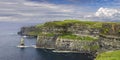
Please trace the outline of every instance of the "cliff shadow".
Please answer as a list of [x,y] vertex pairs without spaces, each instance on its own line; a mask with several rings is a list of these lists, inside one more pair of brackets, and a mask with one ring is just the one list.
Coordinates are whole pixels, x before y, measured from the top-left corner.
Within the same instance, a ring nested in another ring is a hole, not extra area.
[[45,58],[45,60],[93,60],[92,55],[91,55],[87,53],[55,53],[50,50],[40,49],[36,49],[37,52],[42,55],[43,58]]

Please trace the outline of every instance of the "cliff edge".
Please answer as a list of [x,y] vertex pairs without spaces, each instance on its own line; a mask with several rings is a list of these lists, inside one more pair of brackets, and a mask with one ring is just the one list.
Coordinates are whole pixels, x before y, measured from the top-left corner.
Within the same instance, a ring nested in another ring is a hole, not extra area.
[[67,52],[84,53],[89,53],[95,55],[95,56],[100,53],[108,51],[119,50],[120,48],[120,23],[108,22],[93,22],[87,21],[71,20],[66,20],[62,21],[59,21],[47,22],[43,24],[39,24],[35,26],[29,27],[22,27],[20,32],[18,32],[20,35],[35,36],[37,37],[37,41],[36,45],[38,48],[47,49],[52,49],[54,53],[55,52]]

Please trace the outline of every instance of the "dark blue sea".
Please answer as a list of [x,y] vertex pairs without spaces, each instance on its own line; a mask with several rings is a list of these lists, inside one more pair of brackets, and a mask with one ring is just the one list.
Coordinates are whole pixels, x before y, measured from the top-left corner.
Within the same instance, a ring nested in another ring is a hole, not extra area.
[[[28,47],[23,49],[16,47],[18,46],[20,42],[21,36],[17,35],[17,32],[21,30],[19,29],[23,26],[31,26],[36,24],[38,23],[15,23],[11,22],[13,23],[7,22],[0,22],[0,60],[92,60],[86,56],[88,55],[86,54],[71,54],[73,53],[69,54],[64,54],[66,53],[62,54],[54,53],[43,51],[45,50],[37,49],[32,47]],[[25,45],[28,46],[32,46],[36,44],[36,39],[34,38],[25,38]]]

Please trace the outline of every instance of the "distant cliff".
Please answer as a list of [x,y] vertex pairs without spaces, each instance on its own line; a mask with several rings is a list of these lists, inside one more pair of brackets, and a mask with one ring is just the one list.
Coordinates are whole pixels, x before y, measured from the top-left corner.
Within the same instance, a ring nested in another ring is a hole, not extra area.
[[39,24],[35,26],[31,27],[25,27],[21,28],[21,31],[17,33],[21,34],[19,35],[35,36],[37,37],[37,41],[36,45],[38,48],[49,49],[53,49],[53,52],[66,51],[72,52],[85,53],[89,53],[96,54],[107,51],[115,50],[119,50],[120,48],[120,23],[103,22],[94,22],[86,21],[70,20],[65,20],[63,21],[59,21],[47,22],[43,24]]

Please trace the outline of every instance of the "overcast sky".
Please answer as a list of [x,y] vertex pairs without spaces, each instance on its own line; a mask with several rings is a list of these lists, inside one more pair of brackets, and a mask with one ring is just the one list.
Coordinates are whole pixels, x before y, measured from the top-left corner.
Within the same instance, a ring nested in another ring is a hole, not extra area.
[[120,0],[0,0],[0,21],[19,22],[28,22],[26,21],[33,22],[49,21],[56,20],[73,19],[86,20],[104,21],[120,21]]

